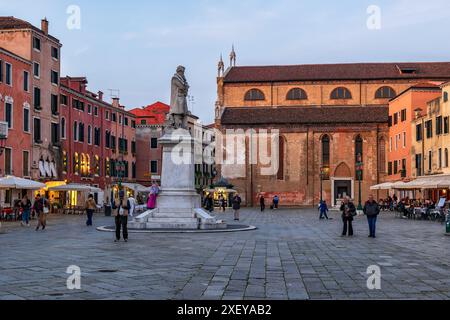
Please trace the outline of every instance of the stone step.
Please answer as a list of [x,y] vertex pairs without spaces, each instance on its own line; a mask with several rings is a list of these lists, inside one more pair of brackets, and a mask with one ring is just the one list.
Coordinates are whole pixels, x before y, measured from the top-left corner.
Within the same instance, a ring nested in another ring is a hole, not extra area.
[[149,219],[156,218],[169,218],[174,219],[176,218],[191,219],[196,217],[195,213],[191,212],[187,212],[181,213],[180,212],[176,213],[167,212],[163,213],[158,212],[153,215],[153,217],[149,217]]
[[177,223],[163,222],[159,223],[153,222],[151,223],[147,223],[146,226],[147,229],[195,229],[195,230],[199,228],[199,226],[198,222],[192,223]]
[[200,221],[196,218],[187,218],[179,217],[173,218],[155,217],[156,218],[152,218],[148,219],[147,223],[166,223],[164,222],[171,223],[197,223]]

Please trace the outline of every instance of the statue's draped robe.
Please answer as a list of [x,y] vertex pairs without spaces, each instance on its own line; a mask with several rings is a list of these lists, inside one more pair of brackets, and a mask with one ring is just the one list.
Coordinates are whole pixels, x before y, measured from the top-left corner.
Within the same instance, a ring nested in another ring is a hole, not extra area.
[[183,77],[176,73],[172,79],[171,103],[170,106],[171,106],[170,113],[172,115],[186,115],[188,111],[187,100],[187,94],[189,87],[187,81]]

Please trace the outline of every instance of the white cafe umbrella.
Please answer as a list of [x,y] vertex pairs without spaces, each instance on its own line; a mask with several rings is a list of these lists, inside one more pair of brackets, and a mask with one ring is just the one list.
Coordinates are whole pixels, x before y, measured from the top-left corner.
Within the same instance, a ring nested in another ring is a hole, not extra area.
[[101,191],[101,189],[87,185],[78,184],[72,183],[73,184],[62,185],[49,188],[50,191],[71,191],[90,192],[97,192],[97,193]]
[[46,187],[46,185],[42,183],[31,180],[16,177],[12,176],[5,176],[7,177],[0,178],[0,189],[13,189],[38,190]]

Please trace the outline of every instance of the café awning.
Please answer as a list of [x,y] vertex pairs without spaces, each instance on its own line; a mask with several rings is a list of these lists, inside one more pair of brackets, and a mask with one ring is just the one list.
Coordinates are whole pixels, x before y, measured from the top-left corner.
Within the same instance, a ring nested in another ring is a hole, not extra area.
[[402,186],[399,186],[395,189],[405,189],[409,190],[422,189],[443,189],[450,188],[450,175],[437,175],[433,176],[428,176],[420,177],[417,179],[407,183]]
[[98,193],[102,191],[101,189],[87,185],[78,184],[72,183],[73,184],[62,185],[49,188],[49,191],[74,191],[85,192]]
[[400,187],[403,187],[406,183],[402,181],[397,181],[399,182],[388,182],[376,185],[371,187],[370,189],[373,190],[387,190],[396,189]]
[[5,176],[7,177],[0,178],[0,189],[17,189],[22,190],[20,189],[31,190],[39,190],[46,187],[46,185],[42,183],[31,180],[16,177],[12,176]]
[[150,192],[150,188],[148,187],[146,187],[140,184],[134,183],[122,183],[123,186],[134,191],[135,192]]

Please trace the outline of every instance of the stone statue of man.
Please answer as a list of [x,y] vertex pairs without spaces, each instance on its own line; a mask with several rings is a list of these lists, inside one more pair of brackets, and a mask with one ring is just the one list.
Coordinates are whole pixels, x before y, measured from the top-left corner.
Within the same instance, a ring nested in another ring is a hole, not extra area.
[[179,66],[176,71],[176,74],[172,77],[171,98],[169,117],[169,123],[172,127],[176,129],[180,128],[187,129],[187,117],[188,109],[187,98],[189,89],[189,85],[186,79],[185,74],[185,67]]

